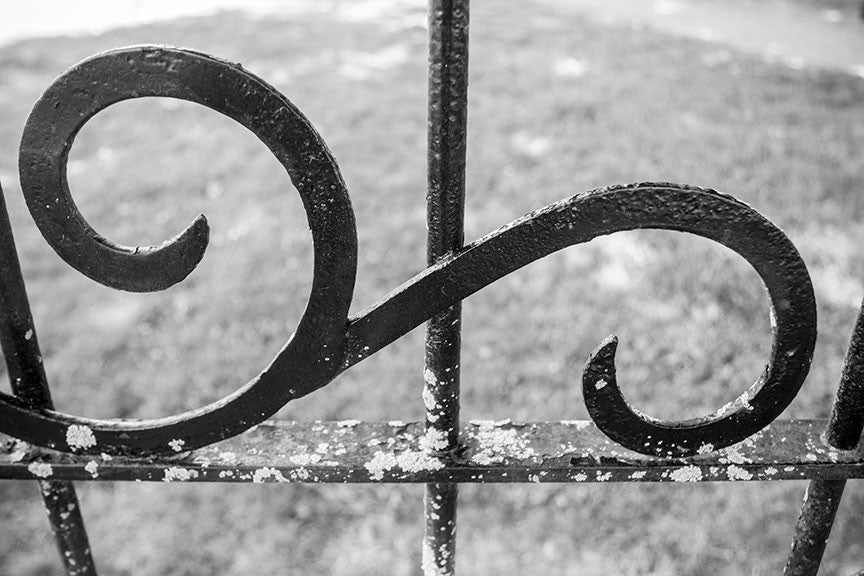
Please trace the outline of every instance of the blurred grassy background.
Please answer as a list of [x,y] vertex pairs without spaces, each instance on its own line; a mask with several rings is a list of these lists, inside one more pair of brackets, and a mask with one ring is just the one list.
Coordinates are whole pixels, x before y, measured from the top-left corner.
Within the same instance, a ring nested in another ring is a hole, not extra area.
[[[358,311],[424,267],[426,38],[424,10],[399,3],[372,17],[346,3],[284,19],[227,13],[113,31],[100,36],[31,40],[0,47],[0,171],[56,404],[63,411],[98,417],[157,417],[201,406],[235,389],[266,365],[290,333],[303,310],[311,282],[311,240],[296,190],[263,145],[233,122],[188,103],[158,99],[119,103],[84,127],[70,156],[69,179],[80,209],[101,234],[128,245],[158,243],[179,232],[199,211],[207,214],[214,232],[201,267],[184,283],[160,294],[130,295],[100,287],[71,270],[50,251],[27,215],[17,183],[16,148],[29,107],[57,74],[83,57],[111,47],[145,42],[192,47],[242,64],[284,92],[311,120],[334,152],[349,186],[358,222],[360,263],[353,310]],[[786,69],[714,44],[668,37],[649,30],[599,27],[545,5],[475,2],[472,11],[467,241],[549,202],[598,186],[640,180],[678,181],[717,188],[749,202],[787,232],[811,270],[819,306],[819,340],[809,380],[783,417],[827,417],[863,286],[864,79],[836,73]],[[625,391],[644,412],[673,419],[705,414],[737,396],[759,375],[771,345],[767,298],[754,272],[740,258],[707,241],[671,232],[622,233],[563,251],[504,279],[465,302],[462,419],[552,420],[587,417],[577,386],[584,357],[610,332],[620,335],[619,376]],[[462,574],[771,574],[781,571],[805,484],[781,484],[463,486],[460,495],[457,567]],[[422,486],[268,486],[80,484],[79,491],[96,559],[104,575],[288,574],[417,574],[420,561]],[[349,371],[326,388],[283,409],[282,419],[422,419],[422,328]],[[0,482],[0,573],[24,576],[59,574],[59,564],[34,483]],[[827,551],[823,574],[846,574],[861,568],[864,491],[851,482]]]

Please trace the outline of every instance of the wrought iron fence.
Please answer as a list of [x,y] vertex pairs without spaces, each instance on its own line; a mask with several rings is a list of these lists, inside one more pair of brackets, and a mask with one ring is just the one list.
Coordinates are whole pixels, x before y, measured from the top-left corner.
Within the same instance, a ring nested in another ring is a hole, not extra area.
[[[99,283],[125,291],[160,291],[184,279],[199,263],[208,244],[209,226],[201,216],[180,235],[159,246],[128,248],[100,236],[78,212],[64,174],[70,148],[80,128],[100,110],[127,99],[162,95],[198,103],[231,117],[257,135],[283,165],[302,198],[313,237],[314,275],[310,298],[297,330],[266,369],[235,393],[208,406],[173,417],[146,421],[92,420],[54,411],[4,202],[0,208],[0,339],[14,395],[0,394],[0,432],[7,435],[0,451],[0,479],[38,480],[65,568],[69,575],[96,574],[72,481],[295,482],[409,482],[426,484],[423,568],[426,574],[454,573],[457,485],[468,482],[664,482],[810,480],[784,574],[816,574],[846,481],[864,475],[864,453],[858,446],[862,425],[864,314],[857,319],[830,420],[777,420],[805,382],[816,338],[816,306],[808,271],[791,241],[767,219],[737,199],[711,190],[666,183],[639,183],[596,190],[553,203],[463,247],[466,146],[469,8],[467,0],[430,0],[429,13],[428,190],[428,268],[356,316],[348,317],[357,265],[357,243],[353,210],[336,162],[307,118],[278,91],[240,66],[192,51],[160,46],[141,46],[100,53],[72,67],[52,84],[36,104],[24,128],[19,161],[21,184],[30,211],[45,239],[68,264]],[[774,339],[765,371],[748,391],[710,416],[676,423],[642,416],[621,394],[615,371],[616,338],[606,339],[592,355],[583,374],[583,393],[592,421],[466,424],[459,423],[460,302],[486,285],[557,250],[615,232],[642,228],[687,231],[731,248],[753,265],[770,293]],[[288,402],[322,388],[343,372],[427,320],[424,400],[426,423],[378,422],[275,423],[265,421]],[[330,449],[323,455],[317,447],[325,437]]]

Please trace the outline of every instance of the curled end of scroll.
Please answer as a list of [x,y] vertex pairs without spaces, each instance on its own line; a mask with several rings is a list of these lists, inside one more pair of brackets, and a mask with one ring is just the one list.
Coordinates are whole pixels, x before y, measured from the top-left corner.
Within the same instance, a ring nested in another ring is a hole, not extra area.
[[660,423],[642,414],[630,405],[621,392],[616,376],[615,355],[618,345],[618,337],[611,335],[603,340],[599,347],[590,355],[582,376],[583,395],[590,416],[598,428],[612,440],[629,449],[643,454],[664,457],[680,457],[694,454],[696,451],[689,446],[689,442],[677,442],[665,436],[669,430],[657,425]]
[[616,377],[615,356],[618,345],[618,338],[613,334],[604,339],[597,349],[589,356],[587,364],[583,370],[582,381],[583,394],[590,416],[604,433],[611,436],[607,430],[608,422],[614,422],[617,414],[621,409],[635,416],[621,393]]
[[[115,289],[133,292],[152,292],[164,290],[183,280],[196,268],[203,258],[209,243],[210,228],[206,218],[202,213],[188,227],[175,237],[158,246],[138,247],[129,248],[113,245],[102,239],[99,246],[90,254],[79,254],[75,261],[91,263],[98,262],[97,266],[89,266],[85,269],[78,268],[93,280]],[[73,260],[63,258],[77,268]]]

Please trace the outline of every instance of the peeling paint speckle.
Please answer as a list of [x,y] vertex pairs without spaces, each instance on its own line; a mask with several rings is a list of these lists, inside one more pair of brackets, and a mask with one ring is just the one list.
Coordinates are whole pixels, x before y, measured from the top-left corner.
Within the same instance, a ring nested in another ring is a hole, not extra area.
[[181,452],[183,449],[184,444],[185,446],[185,441],[181,439],[173,439],[168,444],[171,449],[176,452]]

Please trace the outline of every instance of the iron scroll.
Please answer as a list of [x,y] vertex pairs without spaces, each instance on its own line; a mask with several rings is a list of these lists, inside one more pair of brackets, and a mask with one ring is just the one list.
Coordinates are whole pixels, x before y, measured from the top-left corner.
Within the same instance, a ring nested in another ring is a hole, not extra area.
[[[19,164],[22,188],[31,214],[47,242],[69,265],[104,285],[127,291],[155,291],[167,288],[190,274],[205,253],[209,231],[203,215],[177,236],[159,246],[137,249],[121,246],[97,234],[77,209],[66,180],[66,161],[76,134],[97,112],[119,101],[148,96],[179,98],[204,105],[241,123],[265,143],[285,168],[302,199],[313,238],[314,274],[310,298],[297,329],[267,368],[234,393],[206,407],[167,418],[139,421],[85,419],[45,409],[33,409],[12,395],[0,394],[0,431],[34,444],[78,453],[173,453],[169,443],[180,439],[186,449],[195,449],[240,433],[270,417],[285,404],[325,386],[341,372],[384,347],[428,319],[515,270],[559,250],[616,232],[646,228],[682,231],[708,238],[737,252],[753,266],[769,291],[774,321],[771,356],[763,374],[741,398],[716,414],[690,422],[659,422],[645,417],[627,403],[616,383],[614,364],[615,340],[607,340],[591,358],[583,376],[583,392],[591,417],[609,437],[632,451],[666,457],[680,457],[727,447],[759,431],[780,415],[796,395],[809,370],[816,337],[816,306],[809,274],[794,245],[775,225],[744,203],[713,190],[663,183],[642,183],[599,189],[556,202],[502,227],[416,275],[354,318],[348,317],[357,267],[357,241],[353,210],[337,164],[313,126],[281,93],[238,65],[192,51],[165,47],[142,46],[109,51],[85,60],[57,79],[35,105],[23,133]],[[86,431],[93,443],[70,442],[71,431]]]

